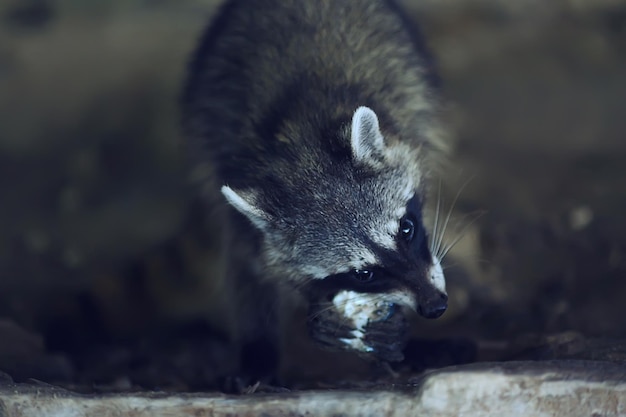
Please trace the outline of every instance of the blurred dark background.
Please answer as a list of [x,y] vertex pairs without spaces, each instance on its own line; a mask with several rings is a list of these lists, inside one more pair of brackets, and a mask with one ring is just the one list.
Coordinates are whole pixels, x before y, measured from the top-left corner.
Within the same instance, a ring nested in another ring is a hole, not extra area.
[[[214,317],[203,327],[218,286],[210,280],[216,244],[188,185],[178,126],[177,100],[188,56],[218,2],[211,0],[3,0],[0,4],[0,368],[18,377],[57,381],[117,383],[131,386],[197,364],[196,357],[214,349],[206,369],[189,371],[161,384],[189,387],[188,381],[208,378],[226,353],[213,347],[223,317]],[[447,208],[462,187],[448,234],[449,243],[464,234],[447,259],[451,310],[437,322],[416,322],[415,333],[421,337],[462,337],[477,343],[479,360],[512,358],[521,351],[565,343],[567,355],[625,355],[620,339],[626,334],[626,128],[626,2],[615,0],[506,1],[502,0],[405,0],[406,12],[419,21],[438,60],[447,100],[453,155],[443,175],[441,195]],[[171,340],[190,338],[195,342],[180,346]]]

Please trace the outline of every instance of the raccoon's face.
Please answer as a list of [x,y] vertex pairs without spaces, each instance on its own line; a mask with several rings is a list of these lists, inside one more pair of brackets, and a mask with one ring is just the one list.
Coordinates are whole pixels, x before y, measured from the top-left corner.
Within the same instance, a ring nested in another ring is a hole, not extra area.
[[341,315],[352,320],[357,330],[364,322],[358,315],[365,317],[365,322],[374,320],[371,314],[357,313],[349,304],[405,305],[428,318],[438,318],[447,308],[444,275],[438,259],[432,254],[422,218],[423,189],[419,150],[399,142],[388,145],[381,132],[376,114],[370,108],[360,107],[352,117],[351,129],[345,129],[339,136],[349,147],[349,155],[344,159],[319,157],[313,163],[306,161],[286,179],[274,181],[272,187],[262,190],[234,190],[225,185],[221,190],[229,202],[263,233],[265,262],[269,268],[307,291],[310,299],[331,302]]

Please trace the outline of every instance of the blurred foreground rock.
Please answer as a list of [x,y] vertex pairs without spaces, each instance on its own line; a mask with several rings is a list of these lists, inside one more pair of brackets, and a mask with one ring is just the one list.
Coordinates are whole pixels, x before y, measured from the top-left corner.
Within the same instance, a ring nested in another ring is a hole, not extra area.
[[236,417],[266,415],[275,416],[378,416],[399,417],[426,415],[435,417],[462,416],[468,417],[489,415],[498,416],[621,416],[626,414],[626,367],[599,362],[556,361],[551,363],[517,362],[505,364],[484,364],[445,369],[431,373],[405,387],[374,387],[364,390],[313,391],[281,394],[253,394],[237,397],[221,395],[168,395],[163,393],[111,395],[80,395],[46,386],[27,386],[8,383],[0,386],[0,413],[3,417],[92,416],[140,417],[145,416],[193,416]]

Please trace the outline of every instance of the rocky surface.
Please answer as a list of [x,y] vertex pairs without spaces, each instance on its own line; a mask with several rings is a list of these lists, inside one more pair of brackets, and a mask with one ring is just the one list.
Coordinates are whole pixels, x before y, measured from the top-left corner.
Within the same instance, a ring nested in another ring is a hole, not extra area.
[[168,416],[196,416],[200,415],[241,417],[262,415],[281,416],[390,416],[425,415],[439,417],[464,415],[468,417],[489,415],[508,416],[532,415],[537,416],[620,416],[626,414],[626,367],[597,362],[562,361],[539,364],[518,362],[503,364],[482,364],[441,370],[430,373],[405,386],[384,387],[370,391],[358,390],[311,391],[276,394],[252,394],[235,397],[220,395],[170,395],[163,393],[112,395],[80,395],[48,386],[16,385],[9,382],[0,385],[0,415],[9,417],[62,416]]

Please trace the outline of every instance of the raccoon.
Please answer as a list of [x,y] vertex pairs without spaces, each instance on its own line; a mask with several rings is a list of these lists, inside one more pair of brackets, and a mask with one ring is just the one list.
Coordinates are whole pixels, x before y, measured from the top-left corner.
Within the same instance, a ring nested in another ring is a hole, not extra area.
[[417,311],[426,318],[437,318],[448,308],[444,276],[439,260],[431,249],[422,216],[430,178],[445,145],[437,78],[432,59],[420,35],[392,0],[230,0],[223,4],[194,53],[183,97],[183,128],[193,164],[204,194],[213,206],[210,216],[221,228],[223,255],[222,278],[233,286],[239,325],[235,335],[241,350],[242,371],[259,376],[273,372],[279,361],[279,304],[283,300],[298,296],[310,304],[309,326],[312,337],[323,344],[383,360],[400,360],[406,330],[404,308]]

